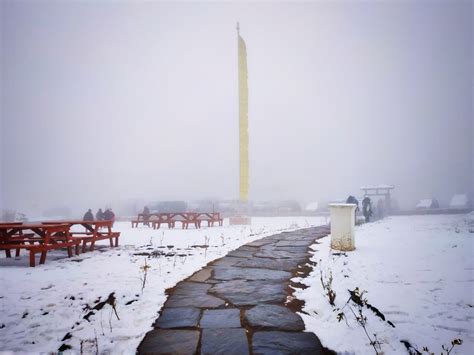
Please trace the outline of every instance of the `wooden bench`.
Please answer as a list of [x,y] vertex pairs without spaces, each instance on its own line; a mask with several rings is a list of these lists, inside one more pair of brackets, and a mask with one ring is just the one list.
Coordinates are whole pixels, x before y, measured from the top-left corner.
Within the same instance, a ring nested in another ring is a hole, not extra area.
[[183,229],[188,229],[189,225],[193,223],[196,228],[201,228],[201,222],[206,221],[210,227],[217,223],[221,226],[223,225],[223,219],[218,212],[201,213],[197,212],[179,212],[177,213],[161,213],[139,214],[137,218],[131,221],[132,225],[132,228],[137,227],[139,223],[150,226],[150,223],[153,229],[159,229],[162,224],[167,224],[169,228],[174,228],[177,222],[181,223]]
[[[19,229],[16,229],[10,236],[10,240],[14,240],[15,243],[19,243],[22,241],[27,241],[26,238],[33,238],[30,244],[33,244],[34,241],[39,240],[41,239],[37,238],[34,238],[34,233],[23,233],[23,230]],[[6,223],[0,223],[0,226],[11,226],[9,227],[22,226],[23,222],[10,222]],[[9,249],[5,249],[6,255],[7,257],[11,257],[11,253]],[[17,258],[20,254],[20,249],[18,248],[15,255]]]
[[132,220],[131,223],[132,224],[132,228],[137,227],[139,223],[143,223],[143,225],[146,225],[150,227],[150,224],[153,224],[153,221],[149,219],[153,216],[155,216],[155,214],[144,214],[140,213],[139,215],[138,213],[137,219]]
[[182,228],[184,229],[188,229],[189,225],[190,224],[194,224],[196,229],[197,229],[201,227],[201,221],[199,218],[199,214],[197,213],[193,213],[187,212],[185,213],[178,213],[176,214],[172,217],[175,222],[181,222],[182,224]]
[[[168,213],[155,213],[157,214],[152,214],[150,218],[150,222],[152,223],[153,229],[159,229],[161,226],[161,224],[167,224],[169,229],[170,228],[174,228],[175,226],[175,221],[172,217],[172,214]],[[153,219],[151,218],[156,217]]]
[[30,252],[29,261],[30,259],[30,268],[35,266],[35,253],[41,253],[40,264],[45,264],[48,250],[66,248],[68,253],[68,257],[72,257],[73,255],[72,247],[75,247],[75,252],[77,256],[79,253],[79,247],[80,241],[72,238],[70,234],[70,226],[66,224],[61,224],[59,225],[50,225],[22,226],[22,229],[30,229],[35,230],[40,237],[36,238],[11,237],[0,243],[0,250],[5,250],[8,258],[9,251],[13,249],[17,250],[17,257],[19,254],[19,250],[24,249]]
[[220,215],[220,213],[213,212],[211,213],[201,213],[199,217],[202,221],[206,221],[208,223],[207,226],[213,226],[215,222],[216,223],[218,223],[220,227],[221,226],[223,225],[223,219]]
[[[82,252],[87,252],[87,243],[90,243],[90,251],[94,251],[95,244],[97,241],[109,239],[110,245],[112,247],[118,247],[118,240],[120,236],[120,232],[112,232],[113,221],[95,221],[91,222],[86,222],[80,223],[85,226],[87,230],[86,232],[72,232],[72,238],[82,243]],[[107,230],[104,232],[99,230],[104,227]],[[90,225],[94,225],[93,229]]]
[[[27,243],[31,245],[38,243],[40,244],[43,243],[43,239],[39,238],[40,237],[35,237],[34,233],[21,233],[13,236],[10,241],[12,243],[25,244]],[[15,253],[15,257],[19,257],[21,248],[17,248]],[[6,250],[7,254],[7,257],[11,257],[10,253],[11,252]]]

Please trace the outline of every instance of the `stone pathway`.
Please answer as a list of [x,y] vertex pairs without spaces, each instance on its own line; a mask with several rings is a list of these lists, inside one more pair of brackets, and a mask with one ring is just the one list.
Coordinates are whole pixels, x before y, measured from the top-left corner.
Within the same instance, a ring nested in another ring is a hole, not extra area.
[[292,277],[308,275],[312,268],[307,264],[310,256],[308,247],[316,240],[329,234],[329,229],[326,225],[292,232],[285,232],[267,237],[244,245],[208,265],[168,291],[169,296],[161,311],[160,316],[154,324],[154,329],[147,334],[137,350],[139,354],[245,354],[333,354],[330,350],[323,348],[317,336],[312,333],[303,332],[305,328],[303,321],[295,312],[301,309],[301,302],[291,297],[293,287],[300,286],[289,281]]

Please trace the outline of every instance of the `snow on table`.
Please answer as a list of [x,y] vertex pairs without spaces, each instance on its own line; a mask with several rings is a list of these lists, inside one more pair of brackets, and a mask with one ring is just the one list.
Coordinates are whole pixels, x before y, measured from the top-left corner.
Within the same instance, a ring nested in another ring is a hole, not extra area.
[[[426,346],[434,353],[440,354],[444,345],[451,347],[451,341],[456,338],[463,339],[463,344],[454,348],[452,354],[474,354],[474,295],[473,228],[474,214],[465,215],[409,216],[387,218],[377,222],[356,227],[355,241],[356,251],[336,255],[330,251],[330,238],[320,239],[321,244],[311,246],[316,251],[311,260],[318,263],[307,279],[294,279],[311,287],[304,290],[297,289],[296,297],[307,302],[301,314],[308,330],[316,333],[324,345],[336,351],[363,354],[375,353],[363,329],[355,320],[349,306],[357,313],[358,306],[351,302],[344,307],[350,296],[348,291],[357,288],[367,291],[363,296],[369,303],[377,308],[394,324],[394,329],[364,306],[363,313],[367,318],[366,330],[372,339],[381,342],[379,350],[386,354],[399,354],[408,353],[401,340],[406,340],[420,351]],[[321,271],[323,275],[323,280],[326,285],[332,272],[332,288],[336,294],[335,307],[330,306],[326,290],[322,288]],[[344,318],[339,322],[336,316],[343,310]]]
[[[28,268],[28,253],[23,252],[20,258],[7,259],[2,253],[0,260],[0,351],[45,352],[57,351],[63,343],[72,346],[72,351],[78,353],[82,350],[87,353],[134,353],[143,336],[151,327],[166,299],[165,291],[207,264],[244,244],[284,230],[291,230],[324,224],[325,219],[318,217],[280,217],[276,218],[252,218],[252,226],[230,226],[216,227],[184,230],[163,228],[156,231],[145,226],[132,229],[129,222],[115,222],[114,230],[121,232],[120,247],[112,249],[107,246],[109,240],[97,242],[98,250],[82,254],[78,257],[66,258],[66,251],[49,251],[46,264]],[[104,304],[102,308],[94,310],[94,306],[106,300],[112,292],[116,300],[116,316],[110,304]],[[146,284],[142,290],[146,270]]]

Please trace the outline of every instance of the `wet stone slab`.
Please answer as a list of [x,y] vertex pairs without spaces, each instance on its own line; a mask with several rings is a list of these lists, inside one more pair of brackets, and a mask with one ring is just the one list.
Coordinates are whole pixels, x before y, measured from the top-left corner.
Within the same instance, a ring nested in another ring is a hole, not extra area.
[[247,246],[261,247],[261,246],[273,243],[275,243],[275,241],[273,240],[269,240],[265,238],[263,239],[257,240],[247,244]]
[[224,328],[241,328],[240,313],[240,309],[220,309],[218,310],[205,310],[200,321],[200,328],[215,328],[219,329]]
[[226,256],[226,257],[219,259],[209,264],[209,266],[230,266],[234,265],[239,262],[246,259],[244,259],[238,257],[234,257]]
[[148,332],[138,349],[138,354],[193,354],[196,352],[199,340],[199,330],[179,330],[157,329]]
[[280,259],[293,259],[297,260],[302,261],[306,258],[298,253],[294,253],[286,251],[270,250],[263,250],[255,254],[255,257],[265,258]]
[[207,279],[209,280],[204,281],[205,283],[210,284],[215,284],[219,282],[218,280],[211,279]]
[[211,285],[203,283],[191,282],[185,281],[181,281],[183,282],[178,283],[173,292],[176,295],[188,295],[186,296],[195,295],[206,295]]
[[[294,238],[285,238],[285,240],[302,241],[309,242],[313,242],[314,240],[319,238],[316,232],[306,232],[304,233],[300,233],[299,235],[295,236],[292,237]],[[324,234],[325,237],[328,234]]]
[[310,241],[292,240],[283,240],[285,241],[281,241],[277,242],[275,246],[278,247],[306,247],[310,245],[311,243]]
[[308,248],[308,246],[279,246],[275,245],[271,244],[273,245],[266,245],[261,247],[259,251],[259,252],[270,251],[287,251],[295,253],[302,253],[304,254]]
[[[303,235],[294,240],[305,242],[311,243],[318,237],[314,235]],[[288,241],[288,239],[285,239],[285,241]]]
[[239,248],[235,250],[238,251],[247,251],[254,252],[258,251],[258,247],[251,246],[247,245],[245,245],[240,247]]
[[183,295],[171,295],[165,303],[165,307],[186,307],[209,308],[218,308],[224,306],[225,302],[218,298],[205,294],[207,295],[189,295],[191,296]]
[[245,318],[248,324],[253,328],[275,328],[279,330],[298,331],[304,330],[304,323],[300,316],[294,313],[284,306],[261,304],[263,305],[258,305],[245,312]]
[[160,316],[153,326],[163,328],[175,328],[194,327],[198,326],[201,310],[197,308],[164,308]]
[[198,282],[204,282],[210,278],[212,274],[212,269],[208,268],[205,268],[197,272],[188,279],[189,281]]
[[228,300],[236,306],[256,305],[262,303],[283,303],[286,299],[286,283],[277,283],[279,282],[267,283],[256,281],[235,280],[231,281],[224,281],[213,286],[209,291],[209,293],[218,295],[220,297]]
[[308,247],[300,247],[296,246],[294,247],[276,247],[272,250],[277,251],[283,251],[291,253],[296,253],[299,255],[306,255],[307,250],[308,252]]
[[265,240],[273,242],[277,242],[283,239],[284,239],[284,233],[278,233],[280,234],[276,234],[265,238]]
[[275,270],[290,271],[295,270],[299,262],[289,259],[282,259],[278,260],[266,258],[260,258],[254,257],[256,258],[242,260],[234,265],[240,267],[259,268],[263,268]]
[[242,328],[237,328],[233,329],[202,329],[201,350],[201,354],[205,355],[209,354],[236,355],[242,355],[249,354],[249,350],[248,341],[245,330]]
[[214,273],[213,279],[218,280],[236,280],[240,279],[245,280],[252,280],[283,281],[288,279],[292,276],[289,272],[277,270],[273,270],[260,268],[251,268],[231,267],[226,268],[215,268]]
[[228,256],[240,258],[251,258],[255,252],[256,251],[239,250],[235,250],[229,253],[228,252]]
[[274,355],[277,354],[295,354],[316,355],[323,354],[323,349],[319,340],[314,333],[293,332],[269,331],[255,332],[252,339],[253,343],[252,349],[254,354]]

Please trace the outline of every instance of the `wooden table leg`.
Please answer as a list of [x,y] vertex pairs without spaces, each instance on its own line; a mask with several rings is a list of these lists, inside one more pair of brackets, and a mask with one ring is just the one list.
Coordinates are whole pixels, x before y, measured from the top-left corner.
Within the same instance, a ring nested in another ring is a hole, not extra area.
[[44,264],[46,259],[47,254],[47,250],[45,250],[41,252],[40,263],[40,264]]
[[30,251],[30,267],[35,267],[35,253],[31,248]]

